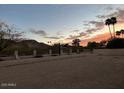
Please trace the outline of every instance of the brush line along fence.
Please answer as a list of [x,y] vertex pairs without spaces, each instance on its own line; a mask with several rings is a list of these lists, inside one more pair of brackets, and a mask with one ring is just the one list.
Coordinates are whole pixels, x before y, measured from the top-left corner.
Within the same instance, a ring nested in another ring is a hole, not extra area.
[[51,48],[44,50],[46,49],[33,49],[29,51],[25,51],[17,50],[18,49],[11,51],[9,52],[11,53],[6,52],[8,53],[3,53],[1,54],[0,52],[0,56],[5,57],[9,57],[10,56],[15,58],[13,59],[21,59],[21,56],[30,56],[35,58],[38,57],[49,56],[53,56],[68,55],[75,54],[76,53],[77,54],[89,52],[87,53],[93,53],[93,50],[90,49],[76,48],[71,49],[73,48],[62,47],[64,48],[59,48],[61,49],[57,48],[59,49],[55,48],[57,49]]

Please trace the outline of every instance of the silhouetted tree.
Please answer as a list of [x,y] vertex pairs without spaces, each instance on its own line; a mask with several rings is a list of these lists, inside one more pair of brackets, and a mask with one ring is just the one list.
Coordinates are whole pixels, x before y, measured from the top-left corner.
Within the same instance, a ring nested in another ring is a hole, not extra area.
[[121,29],[120,31],[122,35],[122,37],[123,39],[124,29]]
[[75,46],[80,46],[80,39],[75,39],[72,41],[72,45]]
[[119,37],[121,33],[121,31],[116,31],[116,36],[118,36]]
[[94,41],[95,42],[88,42],[87,47],[88,48],[92,49],[91,48],[93,49],[96,48],[99,48],[99,43],[98,43]]
[[107,41],[106,40],[102,40],[101,42],[100,40],[99,47],[100,48],[105,48],[107,43]]
[[15,40],[19,39],[20,35],[21,37],[22,35],[21,31],[20,33],[16,31],[14,27],[10,26],[4,22],[0,22],[0,49],[1,51],[4,47],[5,49],[5,46],[7,42],[5,41],[10,40]]
[[7,24],[3,23],[5,22],[0,22],[0,50],[2,50],[5,46],[5,40],[4,39],[6,38],[8,29],[7,28]]
[[113,37],[112,34],[110,27],[111,23],[111,19],[106,19],[105,24],[106,25],[108,26],[110,35],[112,40]]
[[124,48],[124,39],[122,38],[115,38],[113,39],[109,41],[108,40],[107,47],[108,48],[114,48],[112,49],[119,48]]
[[113,25],[113,29],[114,39],[115,37],[115,25],[117,22],[117,21],[116,17],[111,17],[111,24]]

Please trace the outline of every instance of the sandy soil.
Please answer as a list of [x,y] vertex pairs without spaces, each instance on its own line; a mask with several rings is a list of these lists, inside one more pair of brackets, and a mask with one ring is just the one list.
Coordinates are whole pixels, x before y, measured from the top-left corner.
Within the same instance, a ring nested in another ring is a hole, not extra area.
[[21,60],[6,61],[0,62],[0,88],[34,88],[32,89],[37,88],[43,89],[45,88],[49,89],[53,88],[57,89],[64,88],[72,88],[77,89],[82,88],[80,89],[89,88],[87,89],[92,88],[92,89],[97,88],[103,89],[107,88],[111,89],[116,88],[124,88],[124,56],[112,55],[103,55],[95,54],[86,53],[88,54],[67,55],[58,57],[40,58],[25,59]]

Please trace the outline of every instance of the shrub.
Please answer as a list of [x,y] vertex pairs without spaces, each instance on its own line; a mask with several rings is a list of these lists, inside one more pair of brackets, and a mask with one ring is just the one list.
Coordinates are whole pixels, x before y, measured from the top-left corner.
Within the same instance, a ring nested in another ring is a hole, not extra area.
[[122,38],[116,38],[114,39],[113,39],[109,41],[108,40],[107,47],[108,48],[114,49],[117,48],[124,48],[124,39]]

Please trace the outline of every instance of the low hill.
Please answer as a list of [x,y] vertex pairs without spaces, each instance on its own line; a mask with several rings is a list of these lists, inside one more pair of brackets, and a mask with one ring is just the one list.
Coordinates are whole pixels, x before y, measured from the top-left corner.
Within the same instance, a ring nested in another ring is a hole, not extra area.
[[18,42],[19,45],[23,45],[29,48],[34,48],[35,49],[40,48],[45,49],[43,48],[48,48],[50,46],[44,43],[40,43],[34,40],[24,40],[20,42]]
[[5,55],[13,55],[14,51],[17,50],[18,50],[21,55],[28,55],[32,54],[32,52],[34,49],[38,51],[40,53],[46,51],[44,50],[48,50],[49,47],[50,46],[44,43],[40,43],[34,40],[24,40],[16,42],[17,41],[9,40],[4,40],[4,42],[2,46],[3,49],[0,51],[0,56]]

